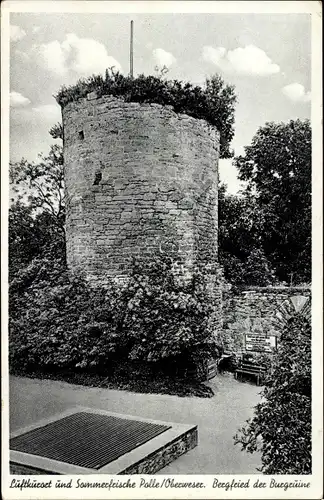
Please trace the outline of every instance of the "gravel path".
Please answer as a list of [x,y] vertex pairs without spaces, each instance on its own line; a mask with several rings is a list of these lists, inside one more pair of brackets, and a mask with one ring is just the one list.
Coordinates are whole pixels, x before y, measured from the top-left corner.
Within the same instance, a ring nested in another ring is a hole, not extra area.
[[258,473],[256,467],[260,467],[260,457],[257,453],[252,455],[241,451],[239,446],[234,446],[232,437],[236,432],[253,413],[253,408],[259,401],[260,388],[250,384],[235,381],[230,374],[216,376],[209,384],[216,394],[213,398],[182,397],[163,395],[132,393],[125,391],[84,387],[57,381],[30,379],[19,377],[10,377],[10,430],[14,430],[78,405],[97,408],[154,419],[173,422],[198,424],[199,443],[197,447],[181,457],[159,472],[163,474],[249,474]]

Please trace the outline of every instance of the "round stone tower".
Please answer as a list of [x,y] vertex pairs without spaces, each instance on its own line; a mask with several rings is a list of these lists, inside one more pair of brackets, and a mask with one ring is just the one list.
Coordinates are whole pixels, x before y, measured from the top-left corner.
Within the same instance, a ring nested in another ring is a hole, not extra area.
[[219,132],[205,121],[174,112],[171,106],[131,103],[109,96],[98,97],[92,92],[87,97],[66,105],[63,110],[65,179],[67,195],[67,210],[66,229],[68,266],[75,271],[83,271],[92,283],[102,283],[107,275],[120,279],[127,278],[133,256],[148,257],[162,253],[176,256],[180,259],[182,272],[189,276],[194,265],[198,264],[208,273],[209,264],[217,262],[217,212]]

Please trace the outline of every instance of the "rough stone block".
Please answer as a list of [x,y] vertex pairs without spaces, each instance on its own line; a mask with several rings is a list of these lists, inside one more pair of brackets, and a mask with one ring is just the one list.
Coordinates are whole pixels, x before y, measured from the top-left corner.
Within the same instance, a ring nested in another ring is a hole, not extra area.
[[[67,210],[67,258],[69,267],[75,271],[88,271],[92,281],[100,281],[102,275],[109,275],[124,279],[128,275],[131,255],[156,255],[160,250],[161,241],[170,241],[179,251],[179,257],[184,261],[184,272],[190,272],[193,262],[205,262],[202,254],[214,259],[217,254],[217,202],[219,138],[219,133],[203,120],[175,113],[172,107],[155,104],[128,103],[110,96],[97,97],[92,93],[84,99],[68,104],[63,110],[63,121],[65,133],[64,153],[67,193],[85,200],[80,206],[80,215],[72,208]],[[121,247],[116,247],[117,242],[129,241],[127,261],[123,262]],[[103,175],[99,186],[93,186],[95,175],[99,172]],[[105,240],[106,255],[97,251]],[[78,130],[84,130],[84,139],[80,141]]]

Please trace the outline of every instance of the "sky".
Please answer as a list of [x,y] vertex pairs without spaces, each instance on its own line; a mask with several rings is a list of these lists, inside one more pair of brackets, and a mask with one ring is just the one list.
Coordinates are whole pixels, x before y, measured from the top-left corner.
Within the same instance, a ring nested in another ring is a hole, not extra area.
[[[61,112],[53,96],[63,85],[73,84],[81,77],[104,72],[107,67],[113,66],[127,75],[129,68],[129,43],[130,21],[134,20],[134,74],[154,74],[156,66],[168,66],[168,77],[191,81],[196,84],[202,84],[207,77],[216,73],[221,75],[226,82],[234,85],[238,99],[235,115],[235,136],[231,145],[237,155],[245,153],[243,147],[249,145],[258,128],[270,121],[283,122],[298,118],[303,119],[310,118],[311,106],[311,14],[134,14],[10,13],[10,161],[18,161],[23,157],[31,161],[36,160],[38,152],[47,153],[54,141],[48,132],[51,126],[61,120]],[[241,186],[231,160],[219,160],[220,180],[227,184],[229,192],[236,193]]]

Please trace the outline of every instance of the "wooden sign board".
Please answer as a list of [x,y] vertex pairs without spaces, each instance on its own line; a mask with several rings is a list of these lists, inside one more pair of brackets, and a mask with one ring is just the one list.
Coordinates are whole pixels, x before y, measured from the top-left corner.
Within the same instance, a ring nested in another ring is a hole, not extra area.
[[277,337],[273,335],[268,335],[257,333],[250,333],[245,335],[245,347],[246,351],[253,352],[265,352],[272,353],[277,347]]
[[213,378],[217,375],[217,365],[216,360],[212,359],[208,361],[207,366],[207,371],[206,375],[207,381],[212,379]]

